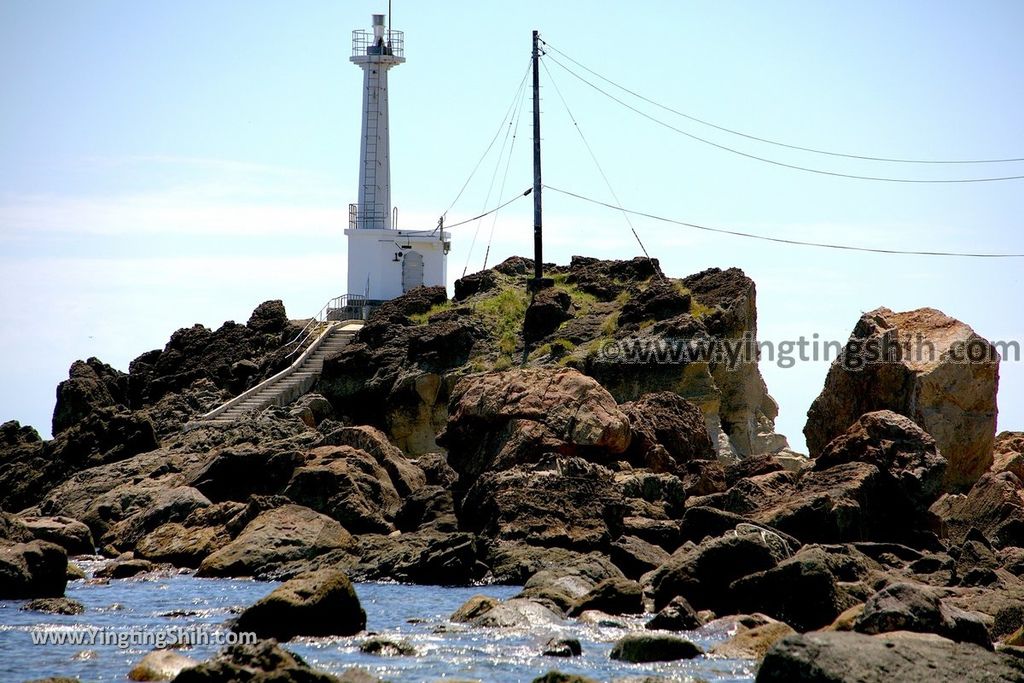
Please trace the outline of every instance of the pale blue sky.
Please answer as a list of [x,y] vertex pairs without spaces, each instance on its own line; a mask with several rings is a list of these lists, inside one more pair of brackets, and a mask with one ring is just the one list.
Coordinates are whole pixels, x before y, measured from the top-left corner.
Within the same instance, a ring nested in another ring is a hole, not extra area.
[[[0,0],[0,378],[0,419],[18,419],[48,433],[54,387],[74,359],[94,355],[122,369],[142,351],[162,346],[176,327],[244,319],[264,299],[283,298],[293,317],[309,315],[344,288],[346,206],[356,195],[361,70],[349,63],[351,29],[369,28],[369,15],[387,7],[381,0],[274,2]],[[402,227],[430,227],[454,197],[493,134],[527,65],[531,30],[604,75],[693,115],[764,137],[851,153],[918,158],[1023,157],[1024,5],[1017,2],[468,2],[396,2],[393,26],[406,32],[407,61],[391,75],[393,194]],[[1023,252],[1024,182],[942,185],[887,184],[810,175],[730,155],[662,129],[595,93],[551,64],[551,71],[625,205],[694,222],[792,238],[896,248]],[[845,340],[860,313],[882,305],[898,310],[931,305],[967,322],[989,339],[1023,340],[1022,261],[983,261],[860,254],[771,245],[635,220],[637,230],[670,275],[681,276],[712,266],[741,266],[758,284],[761,337],[777,341],[803,336]],[[566,263],[572,254],[627,258],[639,252],[621,216],[550,193],[545,196],[547,259]],[[932,168],[817,157],[744,141],[659,112],[675,126],[755,154],[848,173],[910,177],[1024,175],[1024,164]],[[551,87],[544,90],[545,182],[604,199],[609,196]],[[779,427],[799,447],[806,408],[821,388],[827,364],[806,362],[787,370],[762,362],[769,389],[782,406]],[[491,262],[531,249],[531,206],[522,200],[497,219]],[[1024,363],[1003,364],[999,427],[1024,429]],[[450,222],[479,213],[496,160],[490,157],[449,217]],[[512,162],[506,197],[532,183],[525,120]],[[452,281],[466,265],[474,225],[457,230],[448,269]],[[490,223],[485,221],[469,266],[479,269]]]

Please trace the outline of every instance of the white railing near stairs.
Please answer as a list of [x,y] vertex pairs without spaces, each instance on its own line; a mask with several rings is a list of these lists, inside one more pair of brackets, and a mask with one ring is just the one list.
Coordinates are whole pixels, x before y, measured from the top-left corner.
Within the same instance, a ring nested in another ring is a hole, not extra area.
[[289,403],[308,391],[316,381],[317,376],[308,375],[305,380],[292,384],[286,389],[283,381],[301,369],[326,341],[336,333],[352,334],[362,326],[362,319],[346,319],[345,315],[362,306],[363,297],[346,295],[332,298],[302,329],[296,337],[284,346],[296,346],[285,358],[292,358],[295,354],[299,354],[291,364],[274,375],[229,400],[193,421],[186,424],[184,429],[188,431],[206,423],[213,423],[233,408],[245,403],[251,398],[276,384],[281,384],[280,395],[274,396],[273,404],[282,405]]
[[288,342],[285,346],[296,345],[294,349],[285,357],[289,358],[299,351],[307,340],[315,331],[317,326],[330,320],[360,320],[366,318],[362,312],[357,316],[352,316],[350,312],[365,307],[366,297],[359,295],[347,294],[331,298],[320,310],[302,329],[292,341]]

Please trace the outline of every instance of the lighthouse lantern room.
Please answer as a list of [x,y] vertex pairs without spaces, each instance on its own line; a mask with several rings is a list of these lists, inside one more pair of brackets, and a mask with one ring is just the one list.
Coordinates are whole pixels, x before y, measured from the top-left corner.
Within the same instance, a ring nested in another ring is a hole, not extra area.
[[388,87],[388,70],[405,62],[404,33],[385,27],[385,15],[373,14],[371,31],[353,30],[353,50],[350,61],[363,69],[362,123],[360,153],[358,203],[349,206],[349,225],[345,232],[348,239],[348,289],[350,301],[364,299],[369,306],[398,296],[418,286],[446,285],[446,262],[451,238],[442,230],[398,230],[391,204]]

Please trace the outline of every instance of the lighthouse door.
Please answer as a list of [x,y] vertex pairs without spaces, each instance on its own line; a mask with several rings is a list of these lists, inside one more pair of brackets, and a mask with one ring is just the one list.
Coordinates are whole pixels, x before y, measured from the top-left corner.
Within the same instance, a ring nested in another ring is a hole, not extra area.
[[402,273],[402,286],[403,292],[407,292],[415,288],[423,285],[424,277],[424,260],[422,254],[416,251],[412,250],[406,252],[403,260]]

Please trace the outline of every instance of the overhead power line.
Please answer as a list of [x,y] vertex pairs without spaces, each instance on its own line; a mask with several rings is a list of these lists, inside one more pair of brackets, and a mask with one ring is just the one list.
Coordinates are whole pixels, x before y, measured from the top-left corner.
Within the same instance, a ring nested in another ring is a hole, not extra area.
[[[446,224],[443,229],[447,230],[471,223],[494,213],[506,207],[521,198],[531,194],[533,188],[529,188],[522,193],[516,195],[507,201],[490,210],[473,217],[453,224]],[[437,228],[433,231],[436,232]]]
[[553,56],[545,56],[575,78],[624,107],[668,129],[699,142],[736,155],[781,167],[828,176],[870,181],[912,184],[951,184],[1007,181],[1024,179],[1024,175],[975,178],[941,179],[899,178],[852,174],[813,168],[779,161],[741,151],[736,149],[710,140],[681,129],[654,116],[624,101],[577,73]]
[[1024,157],[988,159],[914,159],[874,156],[837,152],[783,142],[762,137],[723,126],[678,110],[654,100],[640,93],[618,83],[588,67],[546,41],[544,45],[582,69],[613,86],[637,98],[664,110],[700,124],[725,132],[763,143],[800,151],[843,158],[892,163],[917,164],[986,164],[1024,162]]
[[[517,104],[521,106],[522,98],[526,91],[524,78],[502,123],[505,133],[495,164],[485,198],[482,203],[481,211],[489,205],[499,170],[500,170],[511,133],[513,121],[518,113]],[[482,221],[476,225],[467,255],[462,275],[465,276],[478,238]],[[502,195],[499,191],[497,199],[501,200]],[[507,120],[508,126],[504,125]]]
[[530,63],[526,69],[506,112],[494,135],[481,156],[478,160],[464,183],[455,198],[442,215],[443,218],[455,205],[461,197],[484,160],[487,156],[500,135],[520,96],[520,92],[523,90],[530,72]]
[[[505,196],[505,190],[517,139],[518,129],[524,104],[526,100],[526,87],[521,89],[520,101],[515,114],[510,147],[506,160],[504,173],[498,195],[499,200]],[[482,270],[486,270],[495,229],[498,217],[498,213],[494,213],[492,218],[483,264]]]
[[[604,181],[617,206],[621,209],[621,203],[607,175],[603,169],[594,152],[571,110],[568,104],[545,62],[541,62],[551,82],[571,121],[588,152],[594,164]],[[627,212],[621,212],[628,226],[645,257],[650,261],[652,261]]]
[[650,219],[703,231],[783,244],[882,254],[982,258],[1024,258],[1024,253],[984,253],[886,249],[778,238],[741,231],[711,227],[669,218],[646,212],[628,209],[617,206],[573,192],[544,184],[543,188],[568,196],[617,211],[625,212]]

